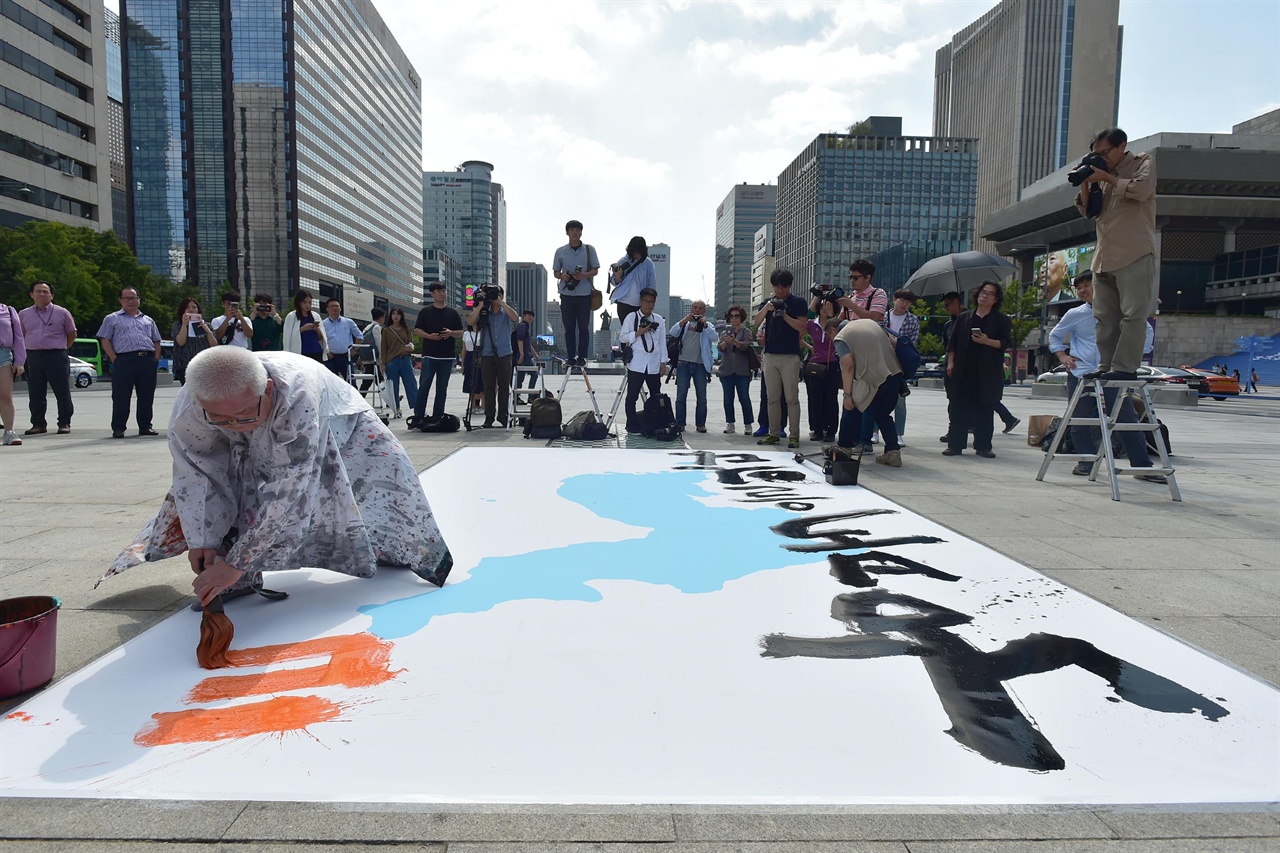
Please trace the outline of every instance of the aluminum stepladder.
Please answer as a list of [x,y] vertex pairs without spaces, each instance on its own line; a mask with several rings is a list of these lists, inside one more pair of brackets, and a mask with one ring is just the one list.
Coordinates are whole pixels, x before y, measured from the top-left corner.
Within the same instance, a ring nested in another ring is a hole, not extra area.
[[[519,365],[515,366],[511,390],[511,396],[510,415],[513,422],[519,425],[531,415],[531,407],[533,401],[545,395],[545,364],[540,360],[536,366]],[[531,387],[516,387],[516,378],[533,373],[535,381]]]
[[[1041,482],[1053,461],[1092,462],[1089,481],[1096,481],[1104,460],[1109,474],[1113,500],[1120,501],[1118,476],[1165,475],[1173,501],[1182,501],[1175,474],[1153,405],[1148,383],[1144,380],[1125,381],[1092,379],[1080,381],[1068,403],[1054,438],[1036,477]],[[1116,432],[1152,433],[1159,460],[1159,466],[1138,468],[1118,465],[1111,437]],[[1102,433],[1098,452],[1094,454],[1059,453],[1058,449],[1067,431],[1072,425],[1098,427]],[[1137,393],[1143,404],[1144,411],[1137,423],[1116,423],[1126,395],[1131,392]],[[1074,412],[1082,399],[1090,395],[1095,398],[1100,417],[1077,417]],[[1118,389],[1112,412],[1106,412],[1104,389]]]
[[582,379],[586,387],[593,411],[597,418],[603,420],[602,414],[598,405],[595,393],[585,366],[580,366],[566,363],[566,369],[560,389],[556,396],[557,400],[562,402],[571,378],[576,375]]

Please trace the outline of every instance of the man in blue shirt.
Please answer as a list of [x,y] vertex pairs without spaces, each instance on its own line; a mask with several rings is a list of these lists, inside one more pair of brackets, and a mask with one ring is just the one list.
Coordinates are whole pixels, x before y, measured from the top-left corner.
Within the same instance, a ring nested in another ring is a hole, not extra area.
[[682,431],[686,425],[687,396],[691,380],[694,386],[696,398],[695,421],[697,432],[706,433],[707,403],[706,390],[713,363],[713,349],[718,337],[714,327],[705,317],[706,305],[701,299],[692,303],[691,312],[671,329],[670,336],[681,340],[677,368],[677,398],[675,406],[676,421]]
[[[1098,349],[1096,339],[1096,322],[1093,309],[1093,273],[1087,270],[1074,280],[1077,296],[1084,300],[1083,304],[1066,312],[1050,332],[1050,350],[1068,370],[1067,383],[1068,397],[1072,396],[1083,376],[1098,369]],[[1131,467],[1152,467],[1143,432],[1122,431],[1118,433],[1124,444]],[[1091,454],[1098,452],[1094,428],[1089,426],[1071,426],[1071,438],[1077,453]],[[1095,396],[1083,396],[1072,417],[1098,418]],[[1137,423],[1137,416],[1127,395],[1121,402],[1117,423]],[[1105,407],[1110,411],[1115,407],[1118,389],[1104,389]],[[1087,476],[1092,472],[1092,462],[1080,461],[1073,469],[1073,474]],[[1163,484],[1167,482],[1163,475],[1141,475],[1135,479]],[[1149,349],[1153,341],[1153,330],[1148,322],[1145,349]],[[1070,353],[1064,340],[1070,336]]]
[[326,364],[331,371],[344,379],[348,379],[351,355],[357,342],[362,338],[360,331],[354,321],[343,316],[340,302],[335,298],[330,298],[325,305],[328,317],[321,322],[329,345],[330,357]]
[[484,389],[484,429],[495,426],[494,401],[497,394],[497,419],[500,426],[507,427],[512,369],[512,331],[519,318],[514,309],[505,303],[503,289],[495,285],[484,285],[476,291],[475,305],[467,321],[469,326],[480,334],[475,351],[479,356]]
[[105,316],[98,333],[104,353],[112,364],[112,415],[111,422],[113,438],[124,438],[132,395],[137,392],[136,419],[140,436],[154,436],[158,434],[153,428],[153,404],[162,339],[154,320],[141,312],[139,294],[135,289],[126,287],[120,293],[121,310]]

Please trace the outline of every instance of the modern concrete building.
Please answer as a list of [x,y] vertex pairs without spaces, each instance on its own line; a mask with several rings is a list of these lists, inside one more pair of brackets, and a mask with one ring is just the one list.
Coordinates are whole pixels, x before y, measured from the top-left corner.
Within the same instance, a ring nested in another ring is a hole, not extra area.
[[547,319],[546,308],[548,296],[548,270],[543,264],[534,262],[506,262],[506,301],[521,314],[525,310],[533,310],[535,314],[535,328],[540,335],[545,332]]
[[1232,134],[1246,134],[1280,136],[1280,108],[1252,118],[1233,126]]
[[[422,179],[423,246],[440,246],[458,262],[461,268],[463,289],[491,283],[505,284],[505,279],[494,279],[498,272],[500,240],[495,241],[505,230],[505,201],[501,186],[495,191],[492,179],[493,165],[483,161],[466,161],[452,171],[423,172]],[[501,249],[501,261],[505,265],[505,245]],[[458,306],[467,308],[465,294]],[[502,202],[495,211],[495,201]]]
[[774,255],[774,226],[769,224],[761,227],[755,234],[753,244],[754,249],[751,276],[751,288],[748,302],[740,303],[721,304],[719,309],[722,316],[734,304],[738,304],[746,310],[749,316],[753,314],[757,306],[762,305],[767,296],[772,297],[770,279],[776,267],[776,259]]
[[[1161,313],[1202,312],[1280,316],[1280,277],[1275,274],[1276,245],[1280,243],[1280,137],[1251,134],[1206,134],[1164,133],[1129,141],[1128,150],[1154,154],[1157,177],[1156,219],[1159,260]],[[1094,221],[1080,216],[1072,203],[1077,192],[1066,179],[1072,163],[1025,189],[1022,200],[989,217],[984,235],[1001,255],[1011,256],[1022,265],[1022,280],[1029,281],[1036,258],[1047,253],[1088,247],[1096,243]]]
[[491,193],[491,207],[493,215],[493,240],[492,281],[501,284],[505,284],[507,280],[507,206],[503,185],[495,182],[492,186]]
[[[846,286],[849,262],[904,245],[924,259],[971,248],[979,145],[975,139],[827,133],[817,136],[779,176],[774,254],[777,266],[789,269],[794,277],[793,292],[805,296],[813,283]],[[876,285],[893,288],[902,283],[877,274]],[[874,130],[895,129],[891,121],[886,129],[883,118]],[[904,269],[903,281],[914,269]]]
[[110,9],[104,9],[104,21],[107,80],[107,120],[106,124],[109,161],[112,217],[112,229],[121,240],[127,242],[129,238],[129,214],[126,172],[126,148],[124,131],[123,85],[120,20],[118,15]]
[[0,226],[16,227],[28,220],[46,220],[110,231],[113,226],[108,137],[108,61],[102,0],[2,0],[0,10]]
[[[657,295],[656,304],[658,312],[662,314],[662,306],[666,305],[671,292],[671,282],[670,245],[663,243],[656,243],[649,246],[649,256],[655,267],[655,274]],[[601,261],[607,264],[609,261]]]
[[1022,188],[1087,153],[1093,133],[1117,123],[1122,37],[1118,21],[1119,0],[1003,0],[936,52],[933,135],[978,138],[983,148],[979,166],[974,248],[990,251],[990,245],[978,239],[990,215],[1017,201]]
[[435,281],[445,282],[448,289],[448,304],[455,307],[463,306],[465,294],[462,279],[462,269],[459,262],[438,245],[423,249],[423,300],[430,298],[425,292],[426,286]]
[[750,299],[751,270],[754,256],[754,242],[756,233],[761,226],[774,224],[779,188],[770,184],[754,185],[743,182],[731,189],[716,210],[716,234],[714,300],[717,305],[743,304]]
[[346,312],[359,322],[372,307],[414,306],[421,298],[421,79],[369,0],[335,3],[328,0],[123,0],[125,107],[133,243],[140,260],[174,279],[196,285],[208,302],[228,283],[246,294],[264,292],[284,307],[297,287],[353,302]]

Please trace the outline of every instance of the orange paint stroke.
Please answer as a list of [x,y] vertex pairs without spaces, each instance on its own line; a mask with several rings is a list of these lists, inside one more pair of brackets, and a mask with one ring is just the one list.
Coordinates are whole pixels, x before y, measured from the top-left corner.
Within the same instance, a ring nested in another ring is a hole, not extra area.
[[7,716],[6,719],[15,720],[26,722],[31,722],[34,718],[30,714],[20,711],[15,711]]
[[154,724],[135,735],[134,743],[144,747],[205,742],[300,730],[310,725],[337,718],[342,706],[318,696],[283,696],[260,702],[217,709],[196,709],[152,714]]
[[186,697],[187,703],[198,703],[337,685],[353,688],[374,686],[392,679],[399,671],[391,671],[388,666],[393,643],[381,640],[365,631],[356,634],[327,637],[298,643],[282,644],[228,652],[227,657],[232,667],[264,666],[268,664],[328,655],[328,662],[317,666],[246,675],[209,677],[201,681]]

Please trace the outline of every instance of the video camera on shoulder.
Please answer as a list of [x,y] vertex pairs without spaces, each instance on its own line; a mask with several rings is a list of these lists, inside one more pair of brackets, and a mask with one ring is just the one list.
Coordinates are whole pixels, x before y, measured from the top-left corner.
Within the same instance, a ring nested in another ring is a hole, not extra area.
[[846,295],[843,289],[837,286],[820,284],[816,284],[811,288],[810,292],[813,297],[821,299],[835,303]]

